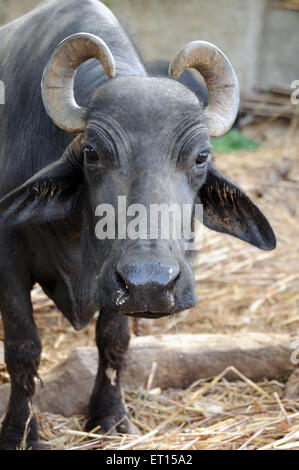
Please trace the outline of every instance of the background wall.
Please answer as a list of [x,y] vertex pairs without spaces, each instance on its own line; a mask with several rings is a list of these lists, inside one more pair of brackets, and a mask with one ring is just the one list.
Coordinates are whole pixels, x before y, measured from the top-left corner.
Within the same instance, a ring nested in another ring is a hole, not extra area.
[[[286,10],[274,8],[272,0],[105,0],[106,4],[124,24],[133,37],[142,55],[145,60],[159,59],[171,59],[178,50],[188,42],[197,39],[203,39],[214,43],[226,53],[235,68],[242,88],[249,89],[256,85],[266,87],[276,82],[288,83],[299,78],[299,61],[298,57],[299,31],[299,11]],[[40,0],[0,0],[0,23],[5,23],[22,14],[38,4]]]

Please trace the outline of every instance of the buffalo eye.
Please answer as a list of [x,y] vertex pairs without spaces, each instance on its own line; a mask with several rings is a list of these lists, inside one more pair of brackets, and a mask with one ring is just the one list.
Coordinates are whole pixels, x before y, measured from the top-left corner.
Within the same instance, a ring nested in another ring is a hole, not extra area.
[[196,159],[196,166],[201,167],[203,167],[207,161],[210,153],[208,150],[206,150],[199,153]]
[[90,145],[85,145],[82,149],[82,151],[84,155],[88,161],[98,161],[99,158],[97,153],[94,148]]

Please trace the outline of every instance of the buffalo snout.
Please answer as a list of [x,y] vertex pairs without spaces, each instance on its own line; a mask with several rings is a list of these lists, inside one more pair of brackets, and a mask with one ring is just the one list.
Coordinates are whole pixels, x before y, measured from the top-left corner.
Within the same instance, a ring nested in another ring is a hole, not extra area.
[[116,269],[122,288],[117,301],[119,305],[121,313],[137,316],[151,316],[151,317],[167,315],[173,312],[175,304],[174,298],[175,284],[180,272],[180,265],[173,259],[158,257],[145,258],[135,253],[133,256],[126,256],[118,262]]

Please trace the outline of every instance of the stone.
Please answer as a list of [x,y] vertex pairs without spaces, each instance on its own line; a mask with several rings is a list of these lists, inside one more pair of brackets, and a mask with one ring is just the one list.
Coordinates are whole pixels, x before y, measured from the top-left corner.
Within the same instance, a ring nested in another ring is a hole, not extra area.
[[93,347],[78,347],[72,351],[66,359],[55,367],[42,379],[43,385],[37,383],[37,392],[34,402],[40,410],[47,411],[57,414],[61,414],[65,416],[70,416],[74,414],[85,414],[86,412],[95,378],[97,371],[98,356],[97,349]]
[[[266,378],[272,379],[291,375],[295,367],[290,360],[291,353],[289,335],[256,333],[239,333],[230,335],[214,334],[181,334],[180,338],[176,335],[168,335],[146,336],[134,338],[128,356],[128,366],[124,374],[123,383],[136,387],[145,386],[152,370],[154,361],[156,363],[154,376],[150,383],[153,388],[158,387],[162,389],[187,387],[200,378],[214,377],[219,374],[228,366],[233,366],[240,372],[253,381],[257,381]],[[238,378],[233,371],[229,371],[225,378],[232,380]]]
[[[255,333],[239,333],[230,335],[212,334],[194,334],[170,335],[144,336],[133,338],[127,358],[127,369],[123,372],[122,382],[125,388],[136,389],[151,389],[184,388],[201,378],[213,377],[223,372],[226,367],[233,366],[240,372],[250,379],[256,381],[264,378],[275,379],[288,376],[294,371],[295,367],[290,360],[292,351],[290,347],[291,340],[287,335]],[[68,417],[77,414],[85,414],[89,401],[97,371],[98,353],[96,347],[78,347],[72,351],[66,359],[55,367],[46,375],[42,377],[43,387],[37,379],[37,388],[33,403],[42,411],[46,411]],[[6,384],[0,387],[0,417],[4,413],[8,402],[10,385]],[[229,381],[240,377],[232,370],[229,370],[226,377]],[[113,371],[108,370],[112,381],[114,376]]]

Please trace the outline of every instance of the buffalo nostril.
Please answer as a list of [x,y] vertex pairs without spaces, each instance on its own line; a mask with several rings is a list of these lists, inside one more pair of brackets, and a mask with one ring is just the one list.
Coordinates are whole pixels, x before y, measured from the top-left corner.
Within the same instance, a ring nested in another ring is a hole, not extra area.
[[179,276],[180,272],[179,268],[177,267],[171,267],[168,269],[169,281],[169,287],[172,291],[174,289],[174,285]]
[[129,290],[129,287],[125,278],[122,274],[121,271],[117,270],[116,275],[118,282],[120,285],[122,290],[127,291]]

